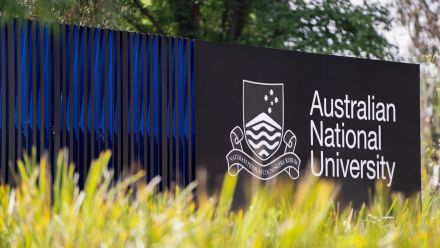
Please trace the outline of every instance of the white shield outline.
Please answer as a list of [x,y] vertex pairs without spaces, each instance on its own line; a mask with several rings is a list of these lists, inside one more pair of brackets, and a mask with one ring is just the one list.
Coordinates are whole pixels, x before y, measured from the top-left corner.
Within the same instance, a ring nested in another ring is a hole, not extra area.
[[278,150],[281,146],[284,135],[284,84],[282,83],[264,83],[247,80],[243,79],[242,90],[242,109],[243,127],[244,133],[246,133],[246,129],[245,112],[245,101],[244,96],[245,90],[244,88],[246,83],[261,85],[270,86],[274,85],[275,86],[281,86],[282,92],[282,105],[281,136],[280,141],[278,147],[266,158],[261,158],[261,156],[256,153],[250,146],[248,141],[246,135],[243,135],[247,145],[254,155],[258,158],[263,161],[265,161],[269,159],[275,154],[276,154]]

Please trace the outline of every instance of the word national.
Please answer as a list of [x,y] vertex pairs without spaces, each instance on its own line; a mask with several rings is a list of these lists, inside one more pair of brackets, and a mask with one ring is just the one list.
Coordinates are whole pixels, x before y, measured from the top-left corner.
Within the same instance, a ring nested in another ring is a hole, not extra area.
[[334,128],[330,127],[324,128],[324,122],[320,120],[317,128],[314,121],[311,119],[311,145],[313,146],[315,142],[313,141],[316,139],[320,146],[331,147],[344,148],[348,148],[352,149],[354,148],[368,150],[381,150],[382,145],[381,136],[382,129],[380,125],[377,126],[377,130],[370,130],[368,131],[364,130],[344,129],[345,124],[342,121],[341,126],[338,122]]
[[[310,161],[319,161],[318,165],[312,163],[311,169],[313,175],[338,178],[345,178],[373,180],[385,180],[387,186],[391,188],[396,162],[385,160],[384,156],[380,154],[382,147],[383,123],[396,123],[396,106],[392,103],[377,102],[374,95],[368,95],[362,100],[351,99],[347,94],[344,98],[321,98],[318,91],[315,90],[310,110],[310,116],[315,116],[310,122],[310,144],[312,148],[310,155]],[[344,149],[355,150],[362,150],[362,158],[347,158],[341,154],[357,154],[352,152],[346,153]],[[352,128],[357,126],[353,120],[358,121],[370,121],[369,130]],[[332,118],[341,119],[340,123],[332,121],[332,125],[326,125],[322,118]],[[379,122],[375,127],[371,128],[371,121]],[[326,150],[314,151],[314,147],[326,148]],[[328,150],[334,150],[335,156],[329,156]],[[350,122],[350,128],[343,120],[345,119]]]

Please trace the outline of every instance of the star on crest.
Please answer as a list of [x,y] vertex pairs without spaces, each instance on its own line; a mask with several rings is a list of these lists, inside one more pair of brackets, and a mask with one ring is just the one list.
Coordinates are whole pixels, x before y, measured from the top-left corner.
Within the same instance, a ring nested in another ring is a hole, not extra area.
[[268,104],[266,105],[267,109],[267,111],[270,115],[274,110],[273,109],[279,101],[279,99],[275,93],[276,92],[272,89],[270,89],[264,96],[264,101]]

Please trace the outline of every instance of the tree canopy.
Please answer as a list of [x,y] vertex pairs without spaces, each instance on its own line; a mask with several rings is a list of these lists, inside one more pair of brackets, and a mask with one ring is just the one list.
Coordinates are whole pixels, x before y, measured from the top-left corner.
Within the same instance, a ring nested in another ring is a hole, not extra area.
[[271,47],[331,54],[345,54],[371,58],[391,58],[390,50],[391,46],[377,29],[390,29],[390,20],[388,11],[385,6],[365,4],[357,6],[346,0],[311,1],[297,0],[274,0],[270,1],[260,0],[207,0],[203,1],[193,0],[186,1],[176,0],[152,0],[147,2],[140,0],[126,1],[130,15],[125,18],[130,25],[137,30],[143,32],[160,33],[214,41],[219,41],[260,46]]
[[0,5],[0,13],[51,21],[56,20],[63,23],[73,23],[83,25],[127,30],[145,33],[154,33],[213,41],[217,41],[294,50],[330,54],[339,54],[370,58],[393,59],[392,52],[393,47],[382,34],[380,30],[389,30],[391,21],[387,6],[366,3],[362,5],[356,5],[346,0],[180,0],[66,0],[62,1],[48,0],[7,0]]

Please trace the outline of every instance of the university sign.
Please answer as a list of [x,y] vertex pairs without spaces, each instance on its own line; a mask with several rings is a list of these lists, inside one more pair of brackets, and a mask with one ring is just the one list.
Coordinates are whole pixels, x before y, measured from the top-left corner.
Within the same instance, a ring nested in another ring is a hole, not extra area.
[[[369,192],[377,181],[382,181],[390,190],[410,194],[421,190],[420,167],[419,65],[321,55],[203,42],[195,42],[196,112],[196,165],[207,169],[213,191],[218,189],[225,173],[239,177],[238,190],[256,180],[263,182],[274,181],[283,178],[292,183],[308,175],[331,180],[341,185],[341,199],[357,204],[368,199]],[[240,191],[235,195],[239,200],[245,193]]]
[[[162,179],[161,189],[186,184],[196,179],[196,171],[204,168],[208,173],[210,190],[218,190],[225,174],[238,177],[238,190],[256,180],[265,183],[285,178],[291,185],[307,175],[331,180],[341,185],[341,198],[360,203],[368,198],[368,192],[379,179],[391,190],[410,194],[421,190],[420,165],[419,65],[312,54],[225,44],[68,25],[56,25],[16,19],[0,20],[0,169],[2,182],[10,182],[17,168],[7,166],[35,146],[38,157],[46,153],[52,165],[60,148],[69,147],[69,159],[76,163],[81,183],[91,161],[101,151],[109,149],[114,152],[110,165],[117,177],[132,169],[145,169],[148,180],[159,175]],[[236,197],[240,198],[245,194],[238,192]]]

